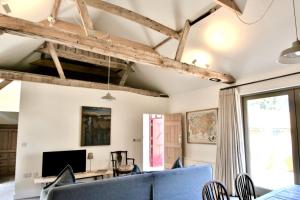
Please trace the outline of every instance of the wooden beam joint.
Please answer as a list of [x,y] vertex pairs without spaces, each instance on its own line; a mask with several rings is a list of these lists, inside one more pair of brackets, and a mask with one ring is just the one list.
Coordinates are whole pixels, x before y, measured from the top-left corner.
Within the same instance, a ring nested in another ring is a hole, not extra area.
[[13,80],[8,79],[4,79],[1,83],[0,81],[0,90],[4,88],[12,82]]

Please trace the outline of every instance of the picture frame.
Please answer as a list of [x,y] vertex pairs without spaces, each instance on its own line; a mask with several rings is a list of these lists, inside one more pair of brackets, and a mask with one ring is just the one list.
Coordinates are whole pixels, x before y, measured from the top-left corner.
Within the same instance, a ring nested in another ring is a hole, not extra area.
[[187,141],[188,143],[203,144],[216,144],[217,130],[218,110],[217,108],[214,108],[210,109],[200,110],[188,112],[186,114],[186,121]]
[[81,146],[93,146],[110,145],[111,141],[111,108],[100,107],[96,107],[82,106],[81,109]]

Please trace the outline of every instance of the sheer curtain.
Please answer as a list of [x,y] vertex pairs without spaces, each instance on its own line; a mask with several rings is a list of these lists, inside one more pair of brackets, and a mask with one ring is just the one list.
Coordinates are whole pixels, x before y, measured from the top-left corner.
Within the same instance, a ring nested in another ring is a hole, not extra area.
[[236,88],[231,89],[220,90],[219,97],[219,113],[218,128],[217,147],[216,170],[216,179],[220,181],[225,185],[227,189],[229,194],[233,195],[237,194],[235,192],[234,180],[239,173],[245,172],[245,155],[244,144],[243,123],[242,119],[240,97]]

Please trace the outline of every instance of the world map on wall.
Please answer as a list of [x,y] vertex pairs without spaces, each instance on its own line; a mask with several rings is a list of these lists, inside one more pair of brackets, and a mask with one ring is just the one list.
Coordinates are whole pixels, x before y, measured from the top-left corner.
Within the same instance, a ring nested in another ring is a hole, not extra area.
[[212,143],[212,144],[216,143],[216,137],[217,113],[217,109],[209,109],[211,110],[196,111],[187,113],[187,128],[188,142],[191,143]]

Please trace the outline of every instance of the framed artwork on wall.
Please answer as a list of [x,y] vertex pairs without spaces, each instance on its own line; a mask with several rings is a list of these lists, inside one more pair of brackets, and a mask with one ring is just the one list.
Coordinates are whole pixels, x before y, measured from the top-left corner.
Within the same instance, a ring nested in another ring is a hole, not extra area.
[[91,146],[106,145],[110,145],[111,135],[111,108],[96,107],[92,107],[82,106],[81,130],[81,146]]
[[218,115],[218,111],[216,107],[213,109],[201,110],[197,111],[187,112],[186,115],[187,138],[187,142],[190,143],[211,144],[216,144],[217,122]]

